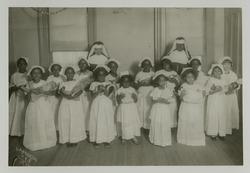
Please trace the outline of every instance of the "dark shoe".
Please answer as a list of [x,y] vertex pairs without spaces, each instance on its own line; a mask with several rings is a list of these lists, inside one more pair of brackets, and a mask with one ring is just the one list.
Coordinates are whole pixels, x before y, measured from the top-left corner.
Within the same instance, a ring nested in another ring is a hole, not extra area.
[[121,139],[121,143],[124,144],[127,142],[123,139]]
[[104,143],[104,147],[108,148],[112,148],[111,147],[110,143]]
[[219,136],[219,139],[223,141],[225,141],[225,137],[223,136]]
[[211,139],[215,141],[216,139],[217,141],[217,137],[215,136],[211,136]]
[[96,143],[94,143],[94,147],[96,148],[100,148],[100,144]]
[[139,144],[139,143],[136,137],[135,136],[132,140],[133,143],[137,145]]

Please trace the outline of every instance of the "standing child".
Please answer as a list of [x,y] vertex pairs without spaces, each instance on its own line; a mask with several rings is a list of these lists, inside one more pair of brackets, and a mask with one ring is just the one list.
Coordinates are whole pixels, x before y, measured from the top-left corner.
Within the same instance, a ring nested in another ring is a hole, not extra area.
[[226,112],[227,120],[227,134],[232,134],[232,129],[239,129],[239,110],[237,94],[237,90],[238,90],[240,86],[238,81],[239,81],[237,76],[232,70],[232,59],[229,57],[223,57],[220,62],[223,66],[224,72],[222,76],[222,78],[226,83],[227,88],[226,95],[226,108],[227,114]]
[[121,124],[121,129],[122,143],[124,143],[126,139],[127,140],[133,139],[131,140],[136,144],[138,144],[137,136],[140,136],[140,131],[141,125],[139,117],[137,105],[136,106],[137,98],[137,94],[134,88],[131,87],[132,78],[128,71],[121,73],[120,77],[121,87],[118,89],[117,94],[117,101],[119,105],[117,111],[117,121],[120,126]]
[[223,80],[221,76],[223,73],[223,69],[222,65],[218,64],[212,64],[212,66],[208,73],[210,76],[209,81],[208,79],[207,90],[208,98],[207,102],[206,121],[206,133],[214,140],[216,140],[218,134],[221,140],[224,140],[224,138],[226,134],[226,113],[225,94],[224,89],[226,84],[224,80]]
[[88,89],[90,85],[93,80],[93,73],[89,70],[90,66],[90,65],[87,59],[83,57],[82,56],[78,62],[79,71],[76,73],[75,77],[78,82],[79,89],[82,90],[82,93],[80,97],[82,103],[82,107],[84,112],[85,118],[85,125],[87,132],[89,129],[89,124],[90,106],[91,98],[90,93],[88,90]]
[[11,76],[10,85],[10,91],[11,95],[9,103],[9,135],[12,136],[23,136],[24,134],[24,127],[25,113],[27,105],[27,99],[24,91],[22,88],[26,86],[27,82],[27,73],[26,69],[28,64],[28,61],[26,57],[22,57],[17,60],[17,72],[16,72]]
[[94,68],[98,65],[104,65],[109,58],[109,56],[103,42],[97,41],[98,42],[94,42],[89,52],[88,56],[88,60],[91,66],[91,69],[96,69]]
[[135,78],[135,82],[137,85],[139,89],[138,90],[138,107],[141,123],[142,121],[142,127],[146,130],[148,130],[150,128],[150,124],[149,117],[152,104],[152,99],[150,98],[150,94],[153,89],[152,82],[152,77],[154,76],[154,72],[152,70],[153,66],[153,62],[150,58],[146,57],[147,58],[143,58],[139,63],[139,68],[140,66],[141,70],[139,73],[138,72]]
[[65,68],[64,74],[66,75],[67,81],[63,82],[60,86],[60,92],[63,98],[62,99],[59,109],[58,119],[59,135],[59,142],[63,144],[68,142],[70,146],[74,146],[75,145],[86,138],[85,127],[85,112],[83,111],[82,104],[80,97],[81,93],[82,95],[82,90],[77,90],[79,91],[75,92],[73,90],[76,85],[78,81],[74,79],[75,71],[74,67],[70,66],[69,66]]
[[58,89],[61,83],[65,80],[63,76],[60,74],[62,69],[62,67],[61,65],[57,63],[54,63],[50,65],[49,70],[49,72],[52,74],[48,77],[47,82],[48,83],[53,83],[55,84],[54,91],[53,95],[49,96],[48,98],[50,103],[52,107],[52,109],[54,116],[54,120],[56,129],[58,132],[58,112],[59,106],[61,99],[61,98],[58,93]]
[[[165,56],[161,59],[162,69],[164,71],[168,79],[167,82],[167,87],[173,91],[173,93],[177,93],[176,92],[176,88],[179,86],[180,82],[180,78],[176,71],[172,70],[172,63],[169,56]],[[177,127],[177,113],[178,111],[177,98],[174,94],[174,101],[169,104],[171,111],[171,126],[172,128]]]
[[151,99],[153,100],[153,104],[150,115],[151,122],[150,126],[149,139],[151,143],[164,147],[165,146],[171,145],[172,142],[171,137],[171,114],[170,110],[169,103],[173,101],[173,92],[166,87],[167,76],[166,76],[164,72],[160,71],[158,71],[153,78],[153,80],[155,80],[158,85],[158,86],[154,88],[150,95]]
[[92,84],[91,82],[90,91],[92,91],[93,97],[93,101],[91,105],[90,112],[89,132],[90,136],[90,142],[94,142],[95,147],[98,148],[100,143],[105,143],[103,144],[107,147],[111,147],[110,146],[111,141],[115,138],[116,134],[116,130],[114,118],[114,109],[113,104],[110,98],[108,97],[110,93],[110,88],[111,90],[112,86],[110,82],[106,82],[105,79],[109,71],[108,67],[104,65],[101,65],[96,67],[94,71],[95,80]]
[[179,111],[179,118],[178,125],[177,138],[177,142],[182,144],[194,146],[201,146],[205,145],[204,121],[203,110],[203,96],[205,90],[203,90],[201,86],[195,83],[196,75],[195,71],[191,68],[184,68],[182,74],[182,76],[184,80],[184,82],[181,87],[180,92],[181,103]]
[[50,91],[46,91],[44,86],[47,85],[45,81],[41,79],[43,74],[45,71],[43,67],[39,66],[33,66],[28,73],[31,77],[32,81],[28,84],[28,89],[30,96],[30,101],[27,107],[25,118],[25,131],[23,145],[30,150],[33,151],[49,148],[56,145],[56,131],[54,121],[54,117],[51,105],[47,100],[47,95],[50,94]]
[[117,73],[117,70],[120,64],[117,60],[113,59],[109,59],[106,63],[107,66],[109,67],[110,71],[108,75],[106,77],[106,81],[107,81],[113,84],[114,88],[113,92],[110,94],[110,98],[112,101],[114,106],[114,110],[115,109],[117,105],[116,96],[117,89],[119,88],[118,84],[119,76]]

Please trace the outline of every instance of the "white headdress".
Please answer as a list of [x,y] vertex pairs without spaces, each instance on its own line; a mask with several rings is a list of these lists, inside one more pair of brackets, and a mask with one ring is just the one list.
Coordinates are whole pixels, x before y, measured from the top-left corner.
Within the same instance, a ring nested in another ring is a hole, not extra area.
[[90,66],[88,59],[85,57],[79,57],[78,64],[82,59],[88,64],[86,65]]
[[120,77],[130,75],[129,71],[122,71],[124,72],[120,72]]
[[161,61],[166,60],[170,60],[168,61],[172,62],[171,59],[172,58],[168,55],[164,56],[161,60]]
[[41,70],[43,74],[44,72],[45,74],[45,70],[42,66],[36,65],[34,67],[33,65],[29,71],[27,71],[29,72],[26,74],[30,76],[32,71],[37,68]]
[[158,76],[162,75],[166,77],[167,78],[169,76],[167,76],[165,71],[164,70],[160,70],[158,71],[157,71],[154,75],[152,79],[155,80]]
[[224,64],[222,63],[227,60],[231,62],[232,62],[232,58],[228,56],[227,56],[220,58],[221,59],[217,62],[220,64]]
[[190,70],[193,70],[193,68],[189,67],[185,67],[187,68],[183,68],[181,74],[182,76],[186,71]]
[[104,63],[107,65],[111,62],[113,62],[117,64],[119,66],[120,66],[120,62],[118,60],[114,59],[112,59],[112,58],[108,60]]
[[215,67],[217,67],[221,69],[222,73],[224,72],[223,67],[221,64],[212,64],[210,70],[208,71],[208,75],[211,75]]
[[176,38],[171,49],[169,53],[170,55],[175,49],[176,51],[176,44],[183,44],[184,45],[184,49],[187,56],[188,57],[190,57],[188,52],[188,48],[186,44],[186,40],[183,38],[178,38],[180,37]]
[[105,47],[103,43],[94,43],[91,48],[88,55],[88,58],[93,55],[94,55],[95,49],[97,48],[101,48],[102,50],[102,54],[108,58],[109,56]]
[[150,61],[151,65],[154,66],[154,63],[150,57],[146,57],[142,58],[139,62],[138,66],[141,67],[143,62],[146,60]]
[[16,62],[20,60],[21,59],[23,59],[28,65],[29,59],[29,58],[25,56],[22,56],[18,58]]
[[95,71],[99,68],[103,68],[108,72],[110,72],[110,69],[105,65],[97,65],[95,69],[93,70]]
[[58,63],[53,63],[49,66],[48,70],[51,74],[53,65],[59,65],[61,68],[60,72],[62,72],[62,66]]

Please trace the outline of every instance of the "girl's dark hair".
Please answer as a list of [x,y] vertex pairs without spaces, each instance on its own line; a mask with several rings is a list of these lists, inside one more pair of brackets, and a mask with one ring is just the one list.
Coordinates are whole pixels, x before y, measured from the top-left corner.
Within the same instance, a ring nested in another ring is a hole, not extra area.
[[40,70],[41,74],[43,74],[43,72],[41,68],[37,67],[35,68],[33,68],[30,73],[31,75],[34,71],[35,70],[37,69]]
[[199,74],[192,69],[189,69],[187,70],[181,74],[182,79],[184,79],[185,81],[186,76],[191,73],[191,75],[192,73],[195,79],[196,79],[198,75]]
[[170,65],[170,68],[172,68],[172,61],[168,59],[165,59],[161,60],[160,64],[161,62],[161,66],[163,69],[163,64],[166,63]]
[[146,59],[142,61],[141,64],[142,69],[143,67],[144,62],[148,61],[150,64],[152,68],[153,66],[153,65],[150,60]]
[[16,63],[18,67],[18,65],[22,62],[20,61],[24,61],[26,64],[27,65],[28,65],[25,59],[21,57],[21,58],[18,59]]
[[213,73],[215,68],[218,68],[221,72],[222,73],[223,73],[223,69],[218,66],[215,66],[212,71],[212,75]]
[[97,77],[100,71],[104,71],[106,76],[108,73],[108,72],[105,68],[101,67],[98,67],[95,71],[94,69],[93,75],[96,80],[97,78]]
[[51,70],[52,70],[54,66],[59,66],[61,70],[62,68],[62,66],[58,64],[54,64],[51,66]]
[[75,72],[74,68],[70,67],[67,67],[64,72],[64,73],[66,76],[66,72],[70,69],[72,69],[74,72],[75,74]]
[[192,59],[189,64],[190,64],[191,67],[193,61],[198,61],[200,65],[201,65],[201,64],[200,60],[196,59]]
[[157,87],[158,85],[159,87],[158,81],[160,77],[164,77],[167,81],[169,79],[165,76],[161,74],[162,75],[157,76],[153,81],[153,86]]
[[133,77],[130,75],[124,75],[121,77],[120,78],[118,82],[121,84],[123,82],[125,78],[128,78],[130,82],[133,82]]

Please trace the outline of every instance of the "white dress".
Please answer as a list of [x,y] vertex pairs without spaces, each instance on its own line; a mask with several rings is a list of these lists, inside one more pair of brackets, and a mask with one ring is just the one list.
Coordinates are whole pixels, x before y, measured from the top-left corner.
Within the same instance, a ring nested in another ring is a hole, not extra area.
[[[170,120],[171,128],[177,127],[177,116],[178,110],[177,99],[175,95],[173,94],[173,100],[169,105],[170,109]],[[167,81],[167,88],[168,88],[173,92],[171,93],[175,93],[174,92],[176,85],[177,84]]]
[[207,103],[206,120],[206,131],[207,135],[213,136],[217,136],[219,133],[219,136],[225,136],[226,134],[226,101],[225,92],[224,87],[225,89],[225,84],[224,80],[220,79],[215,79],[217,78],[210,77],[208,81],[207,88],[207,90],[208,92],[213,85],[222,87],[223,89],[222,91],[215,93],[211,95],[208,95]]
[[[86,138],[85,125],[85,113],[83,110],[82,103],[81,101],[80,96],[74,99],[68,99],[64,97],[62,99],[61,103],[59,107],[58,121],[59,133],[59,142],[62,143],[68,143],[66,142],[72,143],[76,143],[81,141],[85,139]],[[65,87],[65,92],[71,92],[72,90],[75,86],[77,82],[78,81],[75,80],[71,81],[67,81],[62,83],[60,87],[60,88]]]
[[[54,117],[51,105],[50,104],[47,99],[47,96],[43,95],[39,95],[31,94],[31,99],[29,103],[26,111],[25,124],[25,131],[23,145],[30,150],[33,151],[49,148],[55,146],[57,141],[56,132],[54,121]],[[38,83],[30,82],[29,85],[29,89],[34,89],[42,86],[46,84],[46,82],[42,80],[41,79]]]
[[[237,95],[237,91],[236,90],[231,94],[226,94],[226,108],[227,114],[226,112],[227,118],[227,134],[232,134],[232,129],[239,129],[239,108]],[[232,82],[236,82],[238,79],[237,75],[232,71],[228,72],[230,73],[224,73],[222,76],[222,78],[225,82],[227,86],[231,84]]]
[[[9,135],[12,136],[20,136],[24,135],[24,130],[25,114],[26,108],[28,103],[26,97],[25,99],[25,94],[23,91],[19,90],[18,90],[14,92],[13,92],[10,98],[9,105]],[[16,86],[18,87],[19,86],[26,85],[27,83],[27,78],[26,73],[22,73],[16,72],[11,76],[10,87]]]
[[[58,97],[54,95],[52,96],[48,96],[48,99],[52,107],[52,109],[54,116],[54,120],[56,129],[58,132],[58,112],[59,106],[61,99],[61,97]],[[64,80],[62,76],[56,77],[52,75],[50,75],[47,80],[47,83],[54,82],[56,84],[57,88],[58,88],[63,81]]]
[[[154,87],[152,86],[140,86],[138,90],[138,102],[137,102],[140,118],[142,125],[143,128],[148,129],[150,128],[150,122],[149,117],[152,104],[152,100],[150,96],[150,94],[152,91]],[[135,82],[138,83],[144,81],[150,82],[151,81],[154,74],[155,73],[151,71],[149,72],[145,72],[141,71],[136,75]]]
[[[91,142],[102,143],[109,143],[115,138],[116,134],[116,130],[114,118],[114,110],[112,102],[109,97],[108,97],[103,93],[99,93],[93,100],[90,110],[89,132],[90,136],[90,140]],[[110,82],[93,82],[90,87],[90,89],[93,93],[97,92],[98,88],[98,86],[102,86],[106,87],[110,86]]]
[[205,144],[204,122],[203,109],[203,100],[202,89],[199,85],[195,84],[190,85],[186,83],[184,83],[181,88],[181,92],[185,91],[185,94],[181,103],[179,110],[179,117],[177,135],[177,142],[182,144],[194,146],[204,146]]
[[[170,108],[169,104],[163,103],[154,103],[151,110],[150,117],[151,122],[150,127],[149,138],[150,142],[156,145],[163,146],[167,146],[172,144],[171,133],[171,115]],[[172,91],[167,88],[163,89],[159,89],[157,86],[152,92],[150,95],[151,99],[156,100],[160,98],[164,98],[169,100],[171,102],[173,98],[172,95]]]
[[188,63],[188,58],[185,51],[183,49],[182,51],[174,50],[175,51],[171,52],[169,56],[172,58],[170,60],[175,63],[186,64]]
[[82,101],[82,105],[84,112],[85,117],[86,115],[85,120],[85,125],[87,132],[89,129],[89,123],[90,107],[91,98],[90,96],[90,92],[85,90],[85,87],[90,84],[93,73],[90,71],[88,71],[84,73],[77,72],[76,76],[75,78],[79,81],[77,82],[81,82],[83,84],[82,87],[83,85],[82,91],[84,92],[80,95],[81,103]]
[[121,133],[122,139],[128,140],[133,138],[136,136],[140,136],[140,131],[141,125],[139,117],[138,110],[137,106],[132,97],[132,94],[137,94],[134,88],[130,87],[128,88],[124,88],[122,87],[118,89],[117,94],[117,95],[124,94],[125,96],[121,101],[122,103],[118,106],[117,111],[117,122],[121,124],[121,129],[122,135]]

